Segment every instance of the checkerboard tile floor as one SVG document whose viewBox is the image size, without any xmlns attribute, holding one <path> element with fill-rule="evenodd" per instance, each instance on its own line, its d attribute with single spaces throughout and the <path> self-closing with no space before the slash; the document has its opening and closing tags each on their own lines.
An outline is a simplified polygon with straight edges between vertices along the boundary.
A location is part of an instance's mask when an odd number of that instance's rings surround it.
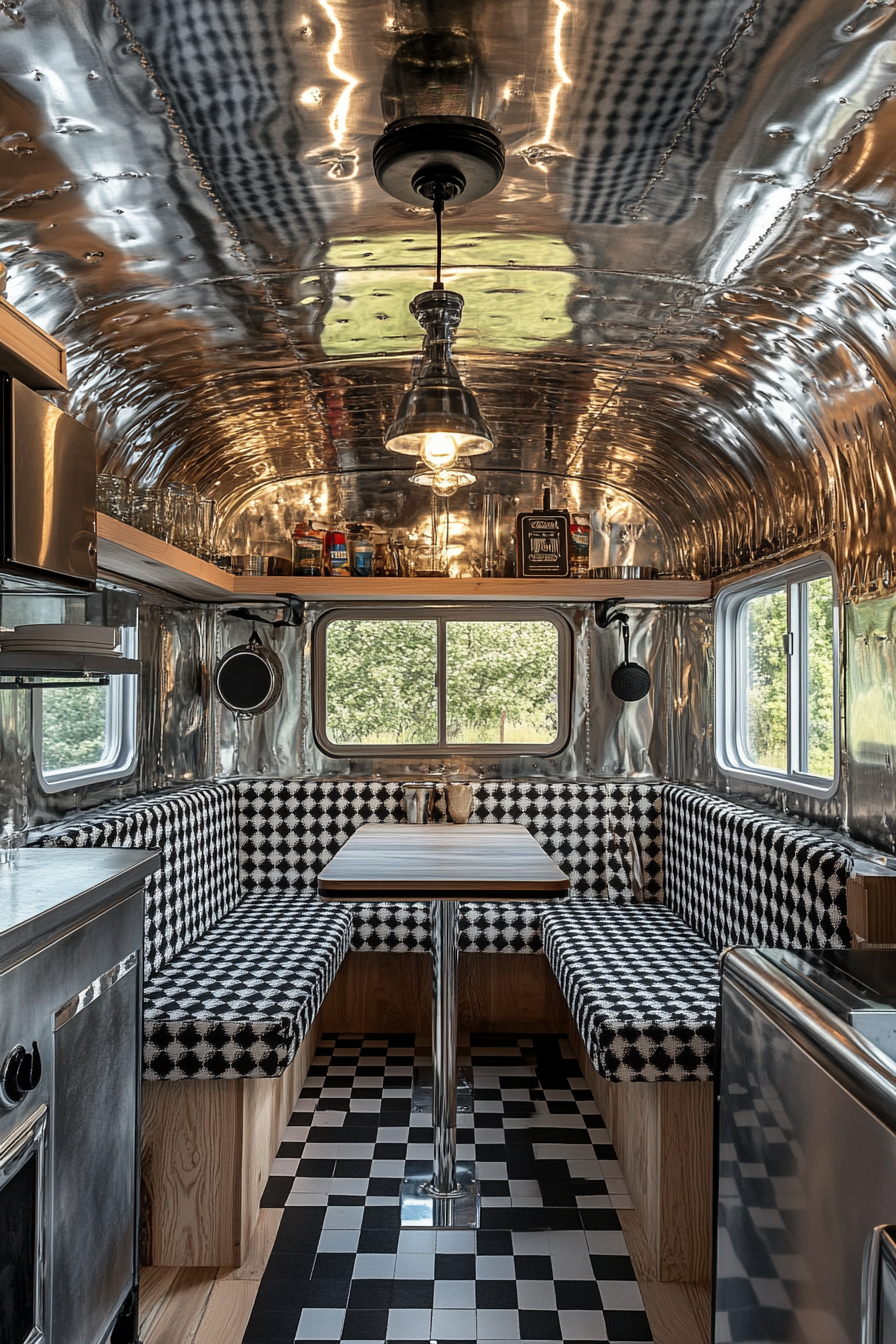
<svg viewBox="0 0 896 1344">
<path fill-rule="evenodd" d="M 481 1229 L 477 1232 L 400 1229 L 398 1197 L 406 1162 L 432 1157 L 431 1116 L 410 1109 L 413 1063 L 429 1063 L 429 1042 L 412 1036 L 360 1037 L 324 1036 L 276 1158 L 262 1203 L 285 1211 L 243 1344 L 306 1344 L 326 1340 L 435 1342 L 450 1341 L 651 1341 L 650 1329 L 615 1210 L 632 1207 L 607 1132 L 565 1037 L 460 1036 L 460 1064 L 473 1065 L 474 1112 L 458 1116 L 458 1158 L 476 1160 L 482 1199 Z"/>
</svg>

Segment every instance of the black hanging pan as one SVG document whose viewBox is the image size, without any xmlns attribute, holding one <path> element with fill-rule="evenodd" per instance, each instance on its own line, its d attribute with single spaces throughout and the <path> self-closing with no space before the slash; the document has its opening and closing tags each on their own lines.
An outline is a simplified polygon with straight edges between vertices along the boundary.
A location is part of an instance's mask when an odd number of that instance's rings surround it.
<svg viewBox="0 0 896 1344">
<path fill-rule="evenodd" d="M 277 701 L 282 691 L 283 671 L 280 658 L 263 644 L 254 630 L 247 643 L 233 648 L 223 655 L 216 665 L 213 681 L 215 692 L 220 701 L 238 717 L 248 719 L 265 712 Z"/>
</svg>

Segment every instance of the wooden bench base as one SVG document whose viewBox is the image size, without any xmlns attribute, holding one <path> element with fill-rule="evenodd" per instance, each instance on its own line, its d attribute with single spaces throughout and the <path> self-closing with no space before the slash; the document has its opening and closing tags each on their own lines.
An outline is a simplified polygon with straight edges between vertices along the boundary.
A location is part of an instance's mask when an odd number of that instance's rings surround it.
<svg viewBox="0 0 896 1344">
<path fill-rule="evenodd" d="M 241 1265 L 256 1225 L 259 1205 L 282 1134 L 303 1084 L 321 1035 L 320 1014 L 292 1063 L 279 1078 L 268 1079 L 144 1082 L 143 1092 L 141 1262 L 146 1265 L 235 1267 Z"/>
<path fill-rule="evenodd" d="M 605 1081 L 594 1068 L 571 1017 L 565 1028 L 609 1133 L 634 1203 L 637 1224 L 633 1230 L 645 1275 L 659 1282 L 702 1284 L 710 1280 L 712 1253 L 713 1084 L 709 1082 L 618 1083 Z"/>
<path fill-rule="evenodd" d="M 324 1031 L 420 1033 L 428 1036 L 431 1030 L 432 958 L 425 953 L 358 952 L 349 954 L 344 960 L 320 1012 Z M 458 961 L 458 1025 L 460 1032 L 536 1032 L 557 1033 L 565 1031 L 566 1009 L 555 978 L 543 954 L 499 954 L 462 953 Z"/>
</svg>

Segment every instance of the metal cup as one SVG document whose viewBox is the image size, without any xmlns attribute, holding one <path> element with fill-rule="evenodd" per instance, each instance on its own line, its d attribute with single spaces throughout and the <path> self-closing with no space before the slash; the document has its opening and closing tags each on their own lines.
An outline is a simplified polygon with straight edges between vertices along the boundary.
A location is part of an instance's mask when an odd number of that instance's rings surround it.
<svg viewBox="0 0 896 1344">
<path fill-rule="evenodd" d="M 402 785 L 406 817 L 409 824 L 426 824 L 430 822 L 433 813 L 436 784 L 428 782 L 416 782 Z"/>
</svg>

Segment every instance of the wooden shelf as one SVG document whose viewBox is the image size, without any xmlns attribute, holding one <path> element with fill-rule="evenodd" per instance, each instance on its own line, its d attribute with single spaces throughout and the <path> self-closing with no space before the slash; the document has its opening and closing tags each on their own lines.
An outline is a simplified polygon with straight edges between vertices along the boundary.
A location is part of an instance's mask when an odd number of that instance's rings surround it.
<svg viewBox="0 0 896 1344">
<path fill-rule="evenodd" d="M 151 535 L 134 528 L 110 516 L 97 512 L 98 569 L 111 577 L 133 580 L 187 597 L 208 601 L 232 599 L 233 593 L 233 576 Z"/>
<path fill-rule="evenodd" d="M 0 296 L 0 368 L 34 390 L 64 390 L 68 388 L 65 347 Z"/>
<path fill-rule="evenodd" d="M 240 596 L 290 594 L 309 600 L 324 601 L 332 599 L 409 602 L 432 599 L 473 601 L 580 602 L 615 597 L 653 601 L 693 601 L 711 597 L 710 582 L 671 579 L 641 580 L 565 580 L 452 578 L 253 578 L 233 577 L 234 593 Z"/>
<path fill-rule="evenodd" d="M 710 581 L 665 579 L 645 580 L 543 580 L 521 579 L 237 577 L 108 516 L 97 514 L 98 566 L 105 575 L 141 582 L 184 596 L 207 601 L 221 601 L 288 594 L 310 601 L 466 601 L 584 602 L 613 597 L 651 601 L 697 601 L 711 598 Z"/>
</svg>

